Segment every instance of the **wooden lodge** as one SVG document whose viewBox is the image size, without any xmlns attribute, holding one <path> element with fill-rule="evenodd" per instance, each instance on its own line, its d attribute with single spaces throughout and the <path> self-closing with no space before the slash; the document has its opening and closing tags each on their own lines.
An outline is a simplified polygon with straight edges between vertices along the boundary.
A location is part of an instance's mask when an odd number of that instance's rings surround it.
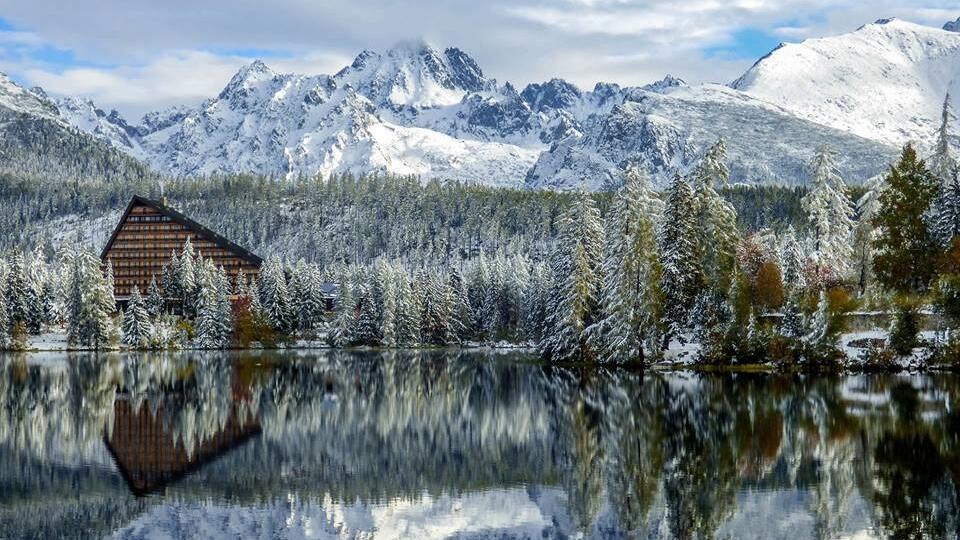
<svg viewBox="0 0 960 540">
<path fill-rule="evenodd" d="M 162 203 L 135 195 L 127 207 L 112 235 L 102 251 L 101 258 L 105 264 L 112 263 L 115 283 L 115 297 L 120 302 L 127 300 L 135 285 L 145 295 L 153 277 L 160 286 L 162 269 L 169 261 L 173 252 L 180 253 L 186 240 L 190 239 L 196 253 L 207 259 L 211 259 L 215 265 L 222 266 L 233 282 L 241 270 L 248 276 L 258 274 L 262 263 L 261 258 Z"/>
</svg>

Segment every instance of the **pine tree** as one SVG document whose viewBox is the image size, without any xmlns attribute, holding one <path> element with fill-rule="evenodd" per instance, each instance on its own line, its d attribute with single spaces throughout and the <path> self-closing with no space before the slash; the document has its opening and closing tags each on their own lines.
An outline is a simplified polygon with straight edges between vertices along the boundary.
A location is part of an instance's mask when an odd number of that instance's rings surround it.
<svg viewBox="0 0 960 540">
<path fill-rule="evenodd" d="M 333 319 L 328 337 L 331 345 L 335 347 L 346 347 L 352 345 L 355 341 L 354 331 L 356 324 L 356 305 L 352 293 L 350 281 L 344 274 L 339 281 L 340 285 L 337 299 L 335 303 L 335 315 Z"/>
<path fill-rule="evenodd" d="M 694 193 L 689 183 L 679 173 L 674 179 L 667 193 L 667 200 L 660 245 L 663 258 L 661 287 L 664 297 L 664 344 L 667 345 L 672 338 L 681 334 L 689 317 L 689 312 L 702 287 L 703 280 L 698 251 L 696 224 L 696 209 Z"/>
<path fill-rule="evenodd" d="M 531 272 L 531 283 L 525 299 L 525 318 L 524 323 L 528 339 L 536 343 L 542 340 L 546 331 L 546 322 L 548 317 L 549 295 L 552 288 L 551 272 L 549 266 L 543 263 L 536 263 Z"/>
<path fill-rule="evenodd" d="M 153 276 L 148 287 L 148 295 L 146 301 L 146 308 L 149 315 L 153 317 L 159 316 L 164 310 L 165 304 L 163 296 L 160 292 L 155 276 Z"/>
<path fill-rule="evenodd" d="M 307 270 L 305 291 L 303 300 L 301 304 L 301 327 L 306 330 L 315 330 L 322 325 L 324 316 L 325 304 L 322 273 L 319 269 L 311 265 Z"/>
<path fill-rule="evenodd" d="M 183 294 L 179 276 L 180 261 L 176 251 L 171 251 L 170 258 L 162 268 L 161 275 L 161 287 L 163 291 L 164 299 L 164 310 L 176 311 L 180 309 L 180 304 Z"/>
<path fill-rule="evenodd" d="M 196 316 L 197 296 L 200 288 L 198 283 L 194 250 L 192 243 L 188 237 L 184 244 L 178 263 L 176 271 L 177 288 L 180 296 L 177 300 L 182 313 L 186 318 L 191 319 Z"/>
<path fill-rule="evenodd" d="M 874 177 L 867 181 L 864 186 L 867 190 L 857 202 L 857 219 L 853 234 L 854 270 L 857 280 L 859 294 L 863 296 L 867 291 L 873 279 L 874 242 L 876 238 L 876 229 L 874 223 L 874 219 L 879 208 L 879 198 L 884 185 L 883 177 Z"/>
<path fill-rule="evenodd" d="M 890 290 L 905 293 L 923 293 L 927 291 L 935 274 L 939 246 L 927 227 L 926 218 L 937 192 L 937 181 L 918 157 L 912 146 L 906 145 L 898 163 L 891 167 L 885 181 L 886 185 L 879 198 L 879 207 L 873 221 L 877 229 L 873 245 L 876 251 L 874 258 L 874 269 L 878 282 Z"/>
<path fill-rule="evenodd" d="M 780 333 L 785 337 L 795 340 L 800 339 L 804 334 L 802 314 L 800 310 L 799 300 L 796 294 L 791 294 L 788 299 L 783 312 L 783 316 L 780 327 Z"/>
<path fill-rule="evenodd" d="M 146 346 L 152 331 L 149 317 L 143 297 L 141 295 L 138 287 L 134 286 L 132 291 L 124 314 L 122 327 L 123 335 L 123 342 L 130 347 L 141 348 Z"/>
<path fill-rule="evenodd" d="M 281 333 L 288 334 L 293 332 L 293 316 L 287 287 L 287 283 L 281 261 L 276 257 L 270 257 L 264 264 L 259 277 L 259 297 L 263 312 L 271 326 Z"/>
<path fill-rule="evenodd" d="M 809 190 L 801 202 L 811 228 L 813 251 L 813 255 L 817 262 L 830 268 L 835 275 L 842 277 L 848 274 L 853 253 L 851 247 L 853 227 L 853 205 L 846 193 L 846 186 L 836 170 L 833 152 L 827 146 L 820 146 L 811 163 L 812 173 Z"/>
<path fill-rule="evenodd" d="M 581 189 L 575 197 L 571 205 L 560 217 L 558 236 L 551 261 L 554 284 L 551 292 L 546 331 L 540 343 L 541 353 L 548 358 L 559 360 L 585 359 L 590 360 L 595 359 L 595 352 L 588 342 L 586 330 L 597 321 L 599 292 L 602 281 L 601 268 L 603 252 L 603 228 L 599 213 L 591 197 Z"/>
<path fill-rule="evenodd" d="M 27 325 L 30 315 L 30 297 L 28 293 L 28 284 L 25 274 L 25 262 L 21 250 L 15 250 L 11 256 L 7 274 L 6 292 L 7 298 L 8 322 L 10 329 L 19 324 Z"/>
<path fill-rule="evenodd" d="M 606 229 L 606 241 L 602 268 L 603 282 L 600 300 L 601 318 L 588 329 L 592 343 L 598 352 L 598 359 L 608 362 L 632 362 L 643 363 L 647 361 L 646 350 L 659 350 L 659 323 L 662 306 L 660 287 L 660 272 L 659 253 L 655 238 L 653 220 L 659 205 L 648 179 L 638 168 L 627 169 L 622 188 L 615 194 Z"/>
<path fill-rule="evenodd" d="M 946 184 L 952 177 L 958 165 L 951 152 L 950 136 L 950 122 L 956 118 L 951 110 L 950 99 L 950 94 L 947 92 L 942 106 L 941 115 L 941 123 L 937 131 L 936 141 L 933 154 L 928 161 L 929 170 L 942 184 Z"/>
<path fill-rule="evenodd" d="M 960 177 L 960 166 L 951 153 L 949 126 L 951 120 L 955 119 L 950 107 L 950 96 L 948 92 L 943 103 L 941 126 L 938 131 L 934 153 L 929 160 L 929 171 L 939 180 L 938 194 L 933 204 L 929 218 L 933 236 L 939 241 L 942 247 L 949 248 L 955 236 L 960 235 Z"/>
<path fill-rule="evenodd" d="M 402 267 L 398 266 L 396 269 L 398 282 L 397 283 L 397 344 L 405 346 L 412 346 L 420 343 L 420 302 L 411 285 L 410 277 Z"/>
<path fill-rule="evenodd" d="M 698 248 L 701 259 L 701 267 L 708 285 L 719 291 L 725 291 L 729 286 L 729 279 L 735 260 L 738 231 L 736 221 L 737 217 L 735 209 L 717 192 L 716 187 L 723 188 L 729 184 L 729 171 L 724 162 L 726 155 L 725 142 L 721 139 L 710 148 L 693 172 L 697 218 Z"/>
<path fill-rule="evenodd" d="M 97 349 L 107 346 L 113 329 L 112 315 L 115 311 L 114 291 L 111 287 L 102 267 L 100 259 L 91 253 L 82 250 L 74 256 L 68 291 L 68 342 Z"/>
<path fill-rule="evenodd" d="M 365 345 L 374 346 L 380 344 L 379 327 L 376 302 L 373 294 L 369 276 L 365 276 L 358 281 L 356 299 L 358 307 L 356 322 L 354 332 L 354 342 L 359 345 Z"/>
<path fill-rule="evenodd" d="M 200 288 L 196 311 L 195 328 L 195 343 L 199 348 L 214 349 L 222 348 L 225 344 L 218 319 L 220 315 L 218 293 L 212 272 L 205 268 L 196 274 Z"/>
<path fill-rule="evenodd" d="M 462 343 L 470 339 L 470 329 L 473 316 L 470 310 L 470 306 L 467 293 L 467 289 L 462 277 L 456 268 L 453 266 L 447 276 L 447 287 L 449 288 L 451 297 L 450 300 L 451 307 L 449 324 L 451 333 L 450 341 L 454 343 Z"/>
<path fill-rule="evenodd" d="M 381 324 L 379 333 L 382 337 L 382 345 L 386 347 L 396 347 L 398 342 L 397 321 L 397 291 L 392 267 L 387 262 L 379 261 L 376 267 L 376 271 L 378 275 L 378 280 L 382 288 L 382 314 L 380 318 Z"/>
<path fill-rule="evenodd" d="M 835 349 L 837 342 L 837 337 L 831 330 L 831 316 L 829 310 L 829 304 L 825 290 L 821 291 L 816 312 L 814 314 L 810 324 L 810 331 L 805 337 L 805 341 L 810 349 L 816 357 L 820 357 Z"/>
<path fill-rule="evenodd" d="M 10 345 L 10 328 L 8 316 L 6 297 L 4 287 L 0 283 L 0 349 L 7 349 Z"/>
</svg>

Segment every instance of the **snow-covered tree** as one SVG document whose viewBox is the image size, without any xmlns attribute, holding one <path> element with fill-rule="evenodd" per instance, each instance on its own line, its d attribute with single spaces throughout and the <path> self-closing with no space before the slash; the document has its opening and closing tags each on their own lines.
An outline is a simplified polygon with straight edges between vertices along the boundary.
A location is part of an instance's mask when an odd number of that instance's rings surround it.
<svg viewBox="0 0 960 540">
<path fill-rule="evenodd" d="M 232 328 L 229 295 L 229 283 L 224 271 L 215 267 L 211 261 L 206 260 L 203 265 L 196 268 L 196 275 L 200 286 L 197 305 L 195 344 L 199 347 L 210 349 L 224 348 L 228 345 Z"/>
<path fill-rule="evenodd" d="M 148 314 L 153 317 L 157 317 L 164 311 L 165 307 L 164 299 L 157 282 L 155 276 L 153 276 L 147 290 L 146 307 Z"/>
<path fill-rule="evenodd" d="M 22 324 L 27 327 L 32 307 L 31 302 L 30 288 L 26 275 L 25 260 L 22 252 L 18 249 L 12 253 L 7 271 L 6 294 L 7 299 L 8 321 L 10 328 L 18 324 Z"/>
<path fill-rule="evenodd" d="M 809 347 L 814 351 L 820 351 L 831 350 L 837 346 L 837 336 L 831 330 L 831 317 L 829 309 L 829 304 L 826 292 L 821 290 L 817 308 L 813 315 L 811 320 L 808 334 L 804 338 Z"/>
<path fill-rule="evenodd" d="M 130 347 L 141 348 L 146 346 L 151 335 L 152 329 L 145 301 L 141 295 L 138 287 L 134 286 L 129 299 L 125 310 L 122 324 L 123 342 Z"/>
<path fill-rule="evenodd" d="M 345 275 L 341 275 L 339 282 L 339 292 L 334 307 L 335 313 L 328 336 L 331 345 L 337 347 L 344 347 L 352 345 L 355 340 L 354 331 L 356 324 L 356 305 L 352 292 L 352 286 L 349 278 Z"/>
<path fill-rule="evenodd" d="M 703 280 L 698 251 L 696 223 L 697 218 L 694 192 L 687 180 L 678 174 L 668 190 L 660 244 L 662 255 L 662 271 L 661 286 L 664 297 L 664 342 L 668 341 L 682 332 L 689 317 L 689 311 L 701 289 Z"/>
<path fill-rule="evenodd" d="M 291 333 L 294 329 L 293 313 L 291 311 L 291 303 L 288 293 L 286 277 L 280 259 L 276 257 L 270 257 L 264 263 L 258 279 L 259 287 L 259 299 L 265 316 L 272 327 L 282 333 Z"/>
<path fill-rule="evenodd" d="M 179 309 L 181 301 L 183 297 L 183 291 L 179 276 L 180 260 L 175 250 L 172 250 L 168 262 L 162 267 L 160 284 L 163 291 L 164 299 L 164 310 L 174 310 Z"/>
<path fill-rule="evenodd" d="M 701 259 L 701 267 L 707 284 L 717 290 L 725 291 L 729 284 L 729 279 L 735 260 L 738 235 L 736 210 L 718 193 L 717 188 L 725 187 L 729 182 L 729 171 L 724 162 L 726 157 L 725 142 L 721 139 L 709 149 L 692 173 L 697 213 L 698 248 Z"/>
<path fill-rule="evenodd" d="M 806 285 L 803 273 L 804 268 L 805 256 L 802 248 L 798 239 L 794 228 L 791 224 L 782 236 L 779 256 L 780 260 L 780 264 L 783 270 L 783 281 L 786 289 L 791 290 L 804 289 Z"/>
<path fill-rule="evenodd" d="M 609 362 L 647 362 L 648 352 L 659 351 L 659 325 L 662 302 L 660 287 L 660 271 L 659 252 L 654 233 L 654 217 L 659 210 L 659 202 L 645 174 L 637 168 L 630 168 L 625 175 L 623 186 L 614 196 L 612 207 L 607 222 L 602 273 L 603 279 L 600 297 L 600 318 L 587 330 L 599 360 Z"/>
<path fill-rule="evenodd" d="M 73 268 L 70 273 L 69 295 L 67 304 L 68 328 L 68 341 L 75 344 L 99 349 L 108 345 L 113 329 L 112 315 L 115 311 L 114 292 L 103 270 L 100 259 L 90 252 L 80 251 L 73 258 Z"/>
<path fill-rule="evenodd" d="M 852 247 L 853 218 L 854 207 L 847 194 L 847 188 L 836 169 L 834 154 L 827 146 L 821 146 L 816 153 L 810 165 L 812 172 L 809 191 L 803 198 L 801 203 L 810 225 L 813 256 L 818 263 L 825 265 L 840 277 L 848 275 L 853 254 Z"/>
<path fill-rule="evenodd" d="M 0 283 L 0 349 L 4 349 L 10 347 L 10 328 L 8 316 L 6 297 L 4 293 L 4 287 Z"/>
<path fill-rule="evenodd" d="M 453 266 L 447 274 L 447 286 L 451 294 L 450 303 L 450 318 L 449 322 L 450 336 L 449 341 L 453 343 L 461 343 L 469 339 L 473 315 L 471 311 L 466 285 L 460 272 Z"/>
<path fill-rule="evenodd" d="M 421 339 L 420 317 L 421 309 L 421 301 L 418 294 L 414 289 L 409 276 L 399 265 L 397 271 L 398 280 L 396 284 L 397 290 L 397 344 L 405 346 L 411 346 L 420 343 Z"/>
<path fill-rule="evenodd" d="M 561 216 L 559 222 L 559 233 L 551 260 L 552 271 L 554 278 L 545 333 L 540 343 L 540 350 L 544 356 L 557 360 L 595 359 L 595 352 L 589 344 L 586 329 L 595 323 L 599 314 L 598 303 L 602 276 L 601 271 L 604 236 L 600 215 L 590 195 L 581 189 L 576 195 L 571 205 Z"/>
<path fill-rule="evenodd" d="M 930 172 L 940 180 L 942 185 L 952 179 L 958 164 L 951 151 L 951 143 L 950 124 L 955 118 L 950 106 L 950 94 L 947 92 L 942 106 L 941 115 L 941 123 L 938 129 L 933 153 L 927 161 Z"/>
<path fill-rule="evenodd" d="M 878 176 L 867 181 L 864 186 L 866 190 L 857 203 L 857 218 L 853 234 L 853 268 L 858 284 L 858 292 L 862 296 L 866 293 L 873 279 L 874 242 L 876 238 L 876 229 L 873 221 L 879 208 L 879 197 L 884 185 L 883 177 Z"/>
</svg>

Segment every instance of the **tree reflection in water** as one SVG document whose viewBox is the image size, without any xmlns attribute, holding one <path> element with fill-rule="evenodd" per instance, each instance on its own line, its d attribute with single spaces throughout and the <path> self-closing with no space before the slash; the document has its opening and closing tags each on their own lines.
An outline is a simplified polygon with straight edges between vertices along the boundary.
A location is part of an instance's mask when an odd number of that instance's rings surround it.
<svg viewBox="0 0 960 540">
<path fill-rule="evenodd" d="M 241 534 L 292 535 L 293 516 L 341 535 L 466 535 L 498 537 L 695 538 L 840 538 L 858 535 L 901 538 L 953 538 L 960 534 L 958 490 L 960 417 L 955 406 L 960 380 L 953 375 L 817 377 L 799 375 L 654 373 L 541 366 L 520 356 L 453 352 L 325 353 L 311 354 L 237 354 L 77 355 L 37 363 L 26 357 L 0 357 L 0 529 L 14 536 L 99 536 L 163 526 L 167 508 L 177 508 L 178 521 L 211 519 L 209 514 L 257 516 Z M 450 526 L 414 529 L 416 520 Z M 281 520 L 262 519 L 264 513 L 282 513 Z"/>
</svg>

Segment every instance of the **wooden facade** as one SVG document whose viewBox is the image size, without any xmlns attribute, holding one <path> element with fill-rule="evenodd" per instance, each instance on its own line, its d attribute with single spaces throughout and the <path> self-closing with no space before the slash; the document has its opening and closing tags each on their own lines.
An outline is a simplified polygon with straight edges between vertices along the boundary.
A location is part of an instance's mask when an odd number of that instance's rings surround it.
<svg viewBox="0 0 960 540">
<path fill-rule="evenodd" d="M 128 205 L 111 237 L 104 248 L 101 257 L 104 263 L 112 263 L 115 283 L 115 296 L 118 301 L 126 301 L 135 286 L 145 295 L 151 281 L 154 276 L 161 287 L 162 268 L 169 262 L 173 252 L 180 253 L 187 239 L 193 244 L 195 253 L 223 267 L 233 282 L 241 270 L 248 276 L 258 274 L 262 261 L 259 257 L 163 204 L 157 201 L 135 196 Z"/>
</svg>

